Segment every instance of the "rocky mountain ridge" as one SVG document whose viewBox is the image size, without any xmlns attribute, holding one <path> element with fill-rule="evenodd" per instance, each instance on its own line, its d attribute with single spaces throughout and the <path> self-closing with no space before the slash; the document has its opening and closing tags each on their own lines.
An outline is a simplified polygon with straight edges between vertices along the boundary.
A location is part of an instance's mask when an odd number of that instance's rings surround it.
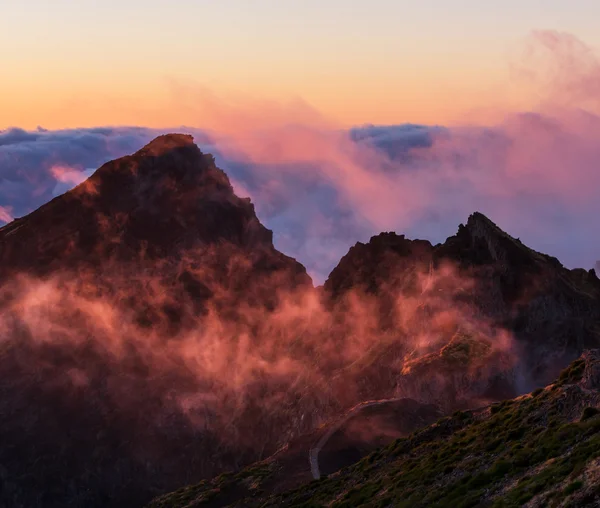
<svg viewBox="0 0 600 508">
<path fill-rule="evenodd" d="M 598 346 L 600 338 L 600 282 L 594 270 L 568 270 L 555 258 L 534 251 L 504 232 L 481 213 L 473 213 L 455 235 L 435 246 L 424 240 L 409 240 L 394 233 L 383 233 L 374 237 L 366 244 L 357 243 L 342 259 L 325 283 L 324 289 L 334 300 L 340 300 L 358 289 L 377 298 L 380 321 L 396 331 L 407 320 L 402 314 L 407 312 L 399 302 L 398 295 L 403 295 L 402 304 L 415 295 L 420 301 L 420 314 L 426 316 L 432 312 L 451 309 L 462 314 L 462 322 L 455 322 L 445 330 L 432 330 L 442 338 L 428 350 L 400 352 L 410 361 L 406 363 L 398 380 L 399 395 L 414 397 L 425 390 L 438 395 L 438 402 L 461 399 L 461 384 L 472 387 L 479 380 L 485 381 L 478 393 L 493 398 L 506 398 L 547 383 L 569 362 L 578 356 L 583 349 Z M 496 372 L 475 372 L 470 377 L 455 367 L 462 362 L 474 366 L 473 360 L 486 366 L 494 363 L 505 364 Z M 489 334 L 496 330 L 506 331 L 512 338 L 505 348 L 494 347 L 503 338 Z M 447 385 L 449 370 L 459 374 L 461 378 Z M 420 372 L 415 389 L 411 391 L 415 370 Z M 444 372 L 443 381 L 436 382 L 437 372 Z M 517 366 L 509 357 L 517 355 L 520 360 Z M 419 381 L 427 379 L 428 387 Z M 386 353 L 395 354 L 392 348 Z"/>
<path fill-rule="evenodd" d="M 406 416 L 408 422 L 424 407 L 436 406 L 446 413 L 512 397 L 541 385 L 586 348 L 600 346 L 600 283 L 594 271 L 566 270 L 556 259 L 532 251 L 477 212 L 445 243 L 437 245 L 386 232 L 350 249 L 322 287 L 316 290 L 302 265 L 274 249 L 271 232 L 261 225 L 249 200 L 236 197 L 226 175 L 185 135 L 162 135 L 135 154 L 104 164 L 85 182 L 27 216 L 0 228 L 0 326 L 3 336 L 0 363 L 0 488 L 6 506 L 139 506 L 160 493 L 264 459 L 288 444 L 293 450 L 304 449 L 313 434 L 361 402 L 375 399 L 414 400 Z M 371 431 L 359 440 L 338 433 L 330 443 L 331 463 L 344 464 L 339 456 L 366 453 L 375 442 Z M 392 403 L 376 417 L 387 425 L 396 418 Z"/>
</svg>

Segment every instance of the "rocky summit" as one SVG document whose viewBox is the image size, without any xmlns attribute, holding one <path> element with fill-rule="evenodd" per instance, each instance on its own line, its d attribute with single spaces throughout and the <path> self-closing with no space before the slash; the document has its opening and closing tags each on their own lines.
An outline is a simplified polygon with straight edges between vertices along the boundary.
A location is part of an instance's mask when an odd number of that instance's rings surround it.
<svg viewBox="0 0 600 508">
<path fill-rule="evenodd" d="M 139 263 L 172 257 L 183 258 L 190 252 L 205 253 L 210 250 L 236 249 L 245 254 L 251 252 L 256 256 L 252 268 L 285 271 L 298 283 L 311 283 L 304 268 L 298 263 L 275 250 L 272 243 L 272 233 L 259 222 L 250 199 L 237 198 L 225 173 L 216 167 L 212 156 L 202 153 L 189 135 L 172 134 L 159 137 L 133 155 L 109 162 L 101 167 L 86 181 L 69 192 L 54 199 L 31 214 L 0 229 L 0 275 L 3 279 L 20 271 L 42 276 L 59 270 L 102 266 L 103 271 L 124 262 Z M 228 252 L 227 256 L 231 257 L 236 253 Z"/>
<path fill-rule="evenodd" d="M 106 163 L 81 185 L 0 229 L 0 505 L 36 507 L 141 507 L 155 498 L 157 506 L 295 504 L 309 502 L 353 506 L 373 501 L 382 505 L 428 506 L 446 502 L 516 503 L 526 499 L 541 506 L 555 499 L 593 500 L 594 457 L 583 453 L 594 444 L 597 400 L 597 352 L 586 352 L 553 386 L 542 389 L 585 350 L 600 347 L 600 283 L 594 270 L 568 270 L 555 258 L 533 251 L 477 212 L 452 236 L 438 246 L 387 231 L 351 248 L 321 287 L 316 289 L 302 264 L 274 249 L 271 232 L 260 223 L 250 200 L 237 197 L 225 173 L 184 134 L 160 136 L 133 155 Z M 568 454 L 582 451 L 571 470 L 554 471 L 548 464 L 571 464 Z M 195 484 L 166 497 L 159 496 Z M 497 442 L 511 442 L 510 450 Z"/>
</svg>

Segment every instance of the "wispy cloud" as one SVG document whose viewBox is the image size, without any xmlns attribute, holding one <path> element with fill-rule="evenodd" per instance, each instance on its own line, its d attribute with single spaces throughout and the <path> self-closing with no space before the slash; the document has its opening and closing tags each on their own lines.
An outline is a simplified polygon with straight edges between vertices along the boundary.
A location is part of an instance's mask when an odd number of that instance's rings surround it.
<svg viewBox="0 0 600 508">
<path fill-rule="evenodd" d="M 13 219 L 9 207 L 6 207 L 0 206 L 0 221 L 7 223 L 12 221 Z"/>
</svg>

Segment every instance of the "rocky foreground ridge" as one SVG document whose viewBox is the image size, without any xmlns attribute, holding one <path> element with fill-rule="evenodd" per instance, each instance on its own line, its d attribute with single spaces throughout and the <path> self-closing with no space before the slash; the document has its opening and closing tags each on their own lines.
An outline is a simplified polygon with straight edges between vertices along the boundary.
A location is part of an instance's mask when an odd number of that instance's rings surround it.
<svg viewBox="0 0 600 508">
<path fill-rule="evenodd" d="M 486 506 L 499 507 L 523 506 L 534 507 L 594 507 L 600 505 L 600 350 L 588 350 L 561 373 L 555 383 L 517 398 L 477 409 L 460 411 L 372 453 L 357 463 L 329 476 L 283 493 L 273 493 L 271 480 L 277 473 L 278 461 L 258 463 L 238 473 L 226 474 L 156 499 L 148 506 L 152 508 L 173 508 L 197 506 L 218 507 L 322 506 L 349 507 L 367 506 L 376 507 Z"/>
</svg>

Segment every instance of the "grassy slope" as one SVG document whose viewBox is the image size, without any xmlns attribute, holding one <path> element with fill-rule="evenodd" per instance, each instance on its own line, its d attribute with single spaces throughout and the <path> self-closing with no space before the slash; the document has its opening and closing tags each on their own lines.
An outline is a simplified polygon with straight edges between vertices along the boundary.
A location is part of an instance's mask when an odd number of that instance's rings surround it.
<svg viewBox="0 0 600 508">
<path fill-rule="evenodd" d="M 155 500 L 150 507 L 233 506 L 336 506 L 410 507 L 449 506 L 453 508 L 483 506 L 499 507 L 522 506 L 599 506 L 600 498 L 600 393 L 596 390 L 587 390 L 581 382 L 586 362 L 580 358 L 563 372 L 555 384 L 531 394 L 478 410 L 459 412 L 390 445 L 370 455 L 356 464 L 333 475 L 281 494 L 269 494 L 269 480 L 274 465 L 267 463 L 258 464 L 237 474 L 222 475 L 214 480 L 183 489 Z"/>
</svg>

